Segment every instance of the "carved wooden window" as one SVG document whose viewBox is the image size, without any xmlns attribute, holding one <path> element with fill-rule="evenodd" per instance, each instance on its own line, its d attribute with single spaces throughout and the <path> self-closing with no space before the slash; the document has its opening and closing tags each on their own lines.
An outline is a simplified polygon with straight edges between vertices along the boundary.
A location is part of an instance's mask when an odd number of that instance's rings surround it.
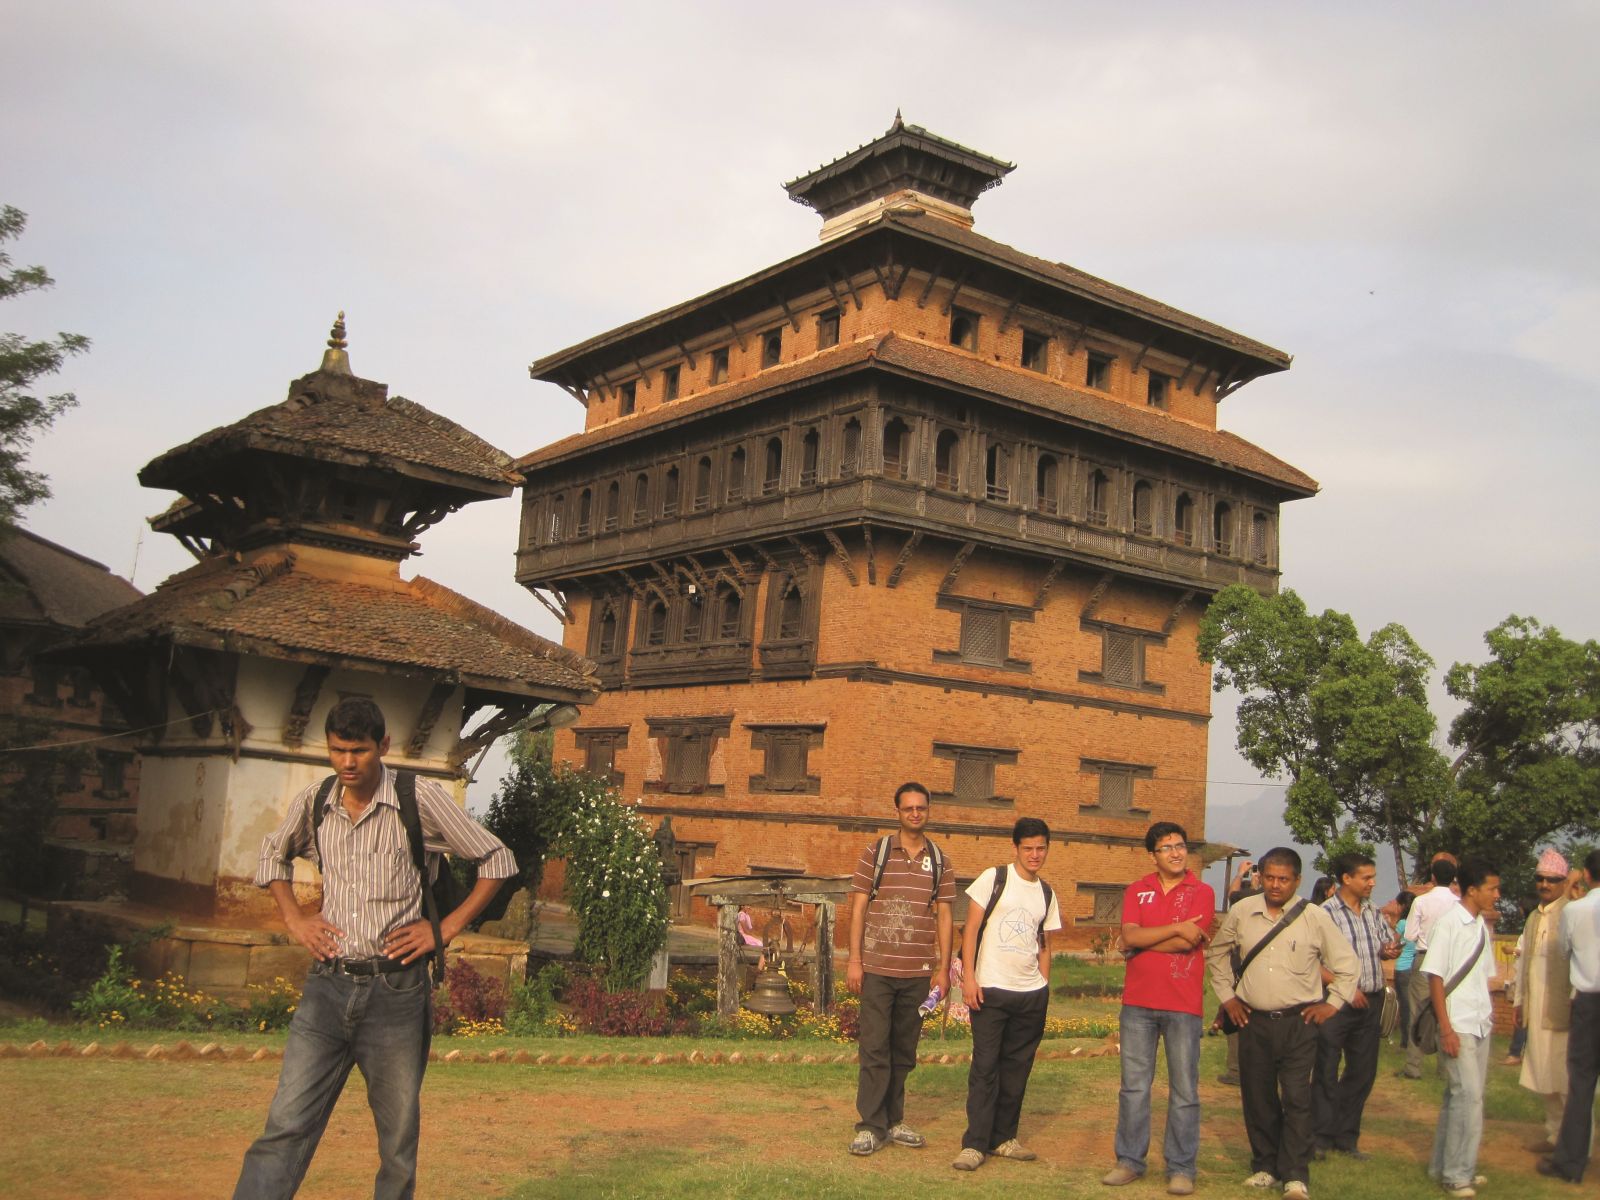
<svg viewBox="0 0 1600 1200">
<path fill-rule="evenodd" d="M 615 610 L 607 606 L 601 617 L 597 637 L 596 651 L 600 656 L 607 657 L 615 656 L 619 651 L 619 622 Z"/>
<path fill-rule="evenodd" d="M 563 538 L 566 498 L 564 494 L 558 494 L 551 498 L 547 529 L 547 543 L 554 544 L 560 542 Z"/>
<path fill-rule="evenodd" d="M 635 478 L 632 514 L 632 520 L 634 524 L 640 524 L 648 520 L 649 512 L 649 477 L 642 473 Z"/>
<path fill-rule="evenodd" d="M 954 431 L 946 429 L 940 432 L 936 440 L 935 471 L 935 486 L 956 491 L 960 486 L 960 435 Z"/>
<path fill-rule="evenodd" d="M 1106 685 L 1131 688 L 1155 694 L 1164 693 L 1164 685 L 1150 681 L 1146 676 L 1146 648 L 1149 643 L 1164 645 L 1167 637 L 1163 633 L 1110 625 L 1096 621 L 1085 621 L 1080 625 L 1083 631 L 1097 636 L 1101 642 L 1102 659 L 1099 671 L 1079 670 L 1079 680 Z"/>
<path fill-rule="evenodd" d="M 696 463 L 694 487 L 691 505 L 691 512 L 703 512 L 709 508 L 711 495 L 712 463 L 709 456 L 703 456 Z"/>
<path fill-rule="evenodd" d="M 660 762 L 659 778 L 646 780 L 646 789 L 680 794 L 721 793 L 723 784 L 711 780 L 711 769 L 716 742 L 727 735 L 731 726 L 730 717 L 714 718 L 647 718 L 649 736 L 655 740 Z"/>
<path fill-rule="evenodd" d="M 1020 362 L 1023 368 L 1043 373 L 1047 370 L 1047 351 L 1049 338 L 1045 335 L 1023 330 Z"/>
<path fill-rule="evenodd" d="M 1250 555 L 1252 561 L 1258 564 L 1266 564 L 1269 560 L 1270 530 L 1269 521 L 1266 515 L 1258 512 L 1253 514 L 1251 522 Z"/>
<path fill-rule="evenodd" d="M 797 582 L 791 578 L 787 583 L 779 604 L 777 637 L 784 640 L 801 638 L 804 631 L 804 596 Z"/>
<path fill-rule="evenodd" d="M 583 756 L 583 770 L 606 780 L 614 787 L 621 788 L 624 783 L 624 774 L 616 769 L 616 754 L 618 750 L 627 748 L 629 732 L 628 726 L 574 729 L 577 748 Z"/>
<path fill-rule="evenodd" d="M 580 493 L 576 528 L 576 534 L 580 537 L 588 536 L 592 531 L 592 510 L 593 504 L 592 489 L 586 488 Z"/>
<path fill-rule="evenodd" d="M 1077 917 L 1078 924 L 1119 926 L 1122 922 L 1122 905 L 1125 892 L 1125 884 L 1092 884 L 1080 882 L 1076 885 L 1078 894 L 1090 900 L 1090 915 Z"/>
<path fill-rule="evenodd" d="M 620 415 L 625 416 L 633 414 L 636 409 L 636 382 L 631 381 L 620 386 L 619 390 L 620 408 Z"/>
<path fill-rule="evenodd" d="M 769 439 L 766 446 L 762 490 L 763 495 L 775 495 L 781 486 L 783 451 L 783 443 L 781 438 L 776 436 Z"/>
<path fill-rule="evenodd" d="M 977 313 L 961 308 L 954 308 L 951 313 L 949 339 L 951 344 L 974 352 L 977 348 L 977 337 L 979 318 Z"/>
<path fill-rule="evenodd" d="M 1096 469 L 1089 474 L 1086 485 L 1086 519 L 1089 523 L 1103 526 L 1109 524 L 1110 496 L 1110 480 L 1103 471 Z"/>
<path fill-rule="evenodd" d="M 988 499 L 1003 502 L 1009 501 L 1011 493 L 1011 453 L 1005 446 L 997 444 L 989 447 L 986 458 L 986 495 Z"/>
<path fill-rule="evenodd" d="M 678 469 L 674 466 L 668 468 L 664 474 L 662 492 L 660 500 L 660 516 L 665 517 L 676 516 L 680 501 L 680 478 Z"/>
<path fill-rule="evenodd" d="M 1020 753 L 1012 749 L 935 742 L 933 746 L 934 758 L 954 761 L 950 791 L 937 794 L 936 799 L 966 804 L 1012 804 L 1011 798 L 995 795 L 995 769 L 997 765 L 1015 765 Z"/>
<path fill-rule="evenodd" d="M 1133 491 L 1133 529 L 1135 533 L 1148 536 L 1154 532 L 1154 489 L 1149 482 L 1141 480 L 1135 483 Z"/>
<path fill-rule="evenodd" d="M 729 351 L 727 347 L 720 347 L 710 352 L 710 371 L 709 384 L 716 385 L 724 382 L 728 379 L 729 363 Z"/>
<path fill-rule="evenodd" d="M 662 374 L 663 402 L 668 402 L 676 400 L 680 393 L 681 368 L 677 364 L 669 367 L 664 368 Z"/>
<path fill-rule="evenodd" d="M 764 753 L 763 771 L 749 777 L 749 789 L 753 793 L 819 794 L 820 778 L 808 774 L 810 749 L 820 748 L 823 742 L 824 725 L 781 725 L 763 726 L 751 725 L 752 749 Z"/>
<path fill-rule="evenodd" d="M 763 370 L 780 364 L 782 356 L 782 328 L 780 327 L 761 335 L 761 366 Z"/>
<path fill-rule="evenodd" d="M 1094 390 L 1109 391 L 1111 386 L 1112 356 L 1096 352 L 1089 352 L 1087 356 L 1085 379 L 1086 386 Z"/>
<path fill-rule="evenodd" d="M 909 472 L 910 430 L 904 421 L 897 417 L 888 422 L 884 430 L 884 473 L 887 478 L 906 479 Z"/>
<path fill-rule="evenodd" d="M 799 482 L 800 486 L 810 486 L 816 484 L 818 477 L 818 466 L 820 447 L 820 435 L 818 430 L 814 428 L 807 431 L 802 440 Z"/>
<path fill-rule="evenodd" d="M 613 481 L 608 487 L 606 494 L 602 519 L 604 530 L 608 532 L 617 530 L 619 522 L 620 498 L 620 483 Z"/>
<path fill-rule="evenodd" d="M 1234 551 L 1234 516 L 1231 506 L 1224 502 L 1218 502 L 1214 508 L 1213 525 L 1213 548 L 1218 555 L 1231 556 Z"/>
<path fill-rule="evenodd" d="M 823 311 L 818 317 L 818 349 L 824 349 L 835 346 L 839 343 L 841 314 L 839 309 L 833 308 Z"/>
<path fill-rule="evenodd" d="M 860 421 L 852 416 L 845 424 L 842 431 L 840 473 L 840 477 L 851 477 L 857 474 L 860 468 L 861 435 L 862 429 Z"/>
<path fill-rule="evenodd" d="M 100 784 L 94 793 L 96 797 L 105 800 L 118 800 L 126 798 L 128 794 L 126 778 L 126 770 L 132 758 L 131 754 L 108 751 L 99 751 L 98 758 Z"/>
<path fill-rule="evenodd" d="M 937 599 L 937 608 L 947 611 L 959 611 L 961 615 L 959 645 L 956 650 L 934 650 L 932 660 L 942 663 L 963 663 L 1022 671 L 1030 670 L 1030 663 L 1010 657 L 1010 628 L 1013 621 L 1033 621 L 1034 611 L 1030 608 L 978 601 L 962 597 L 942 596 Z"/>
<path fill-rule="evenodd" d="M 1171 381 L 1169 377 L 1155 372 L 1149 372 L 1147 386 L 1147 405 L 1159 409 L 1167 409 Z"/>
<path fill-rule="evenodd" d="M 1036 473 L 1036 507 L 1040 513 L 1055 514 L 1059 512 L 1059 467 L 1056 459 L 1052 455 L 1042 454 L 1038 461 Z"/>
<path fill-rule="evenodd" d="M 732 641 L 738 639 L 742 631 L 742 601 L 740 595 L 731 585 L 723 584 L 717 588 L 715 601 L 716 625 L 716 638 L 722 641 Z"/>
<path fill-rule="evenodd" d="M 736 502 L 742 500 L 745 493 L 746 471 L 746 454 L 743 447 L 735 447 L 731 453 L 729 459 L 725 490 L 726 497 L 729 502 Z"/>
<path fill-rule="evenodd" d="M 683 614 L 682 640 L 687 643 L 700 642 L 705 622 L 705 600 L 700 594 L 683 597 L 682 607 Z"/>
<path fill-rule="evenodd" d="M 62 702 L 58 694 L 61 677 L 60 669 L 52 665 L 34 662 L 31 668 L 33 684 L 31 692 L 24 698 L 27 703 L 35 706 L 53 708 L 62 707 Z"/>
<path fill-rule="evenodd" d="M 665 645 L 667 634 L 667 605 L 659 599 L 651 602 L 646 609 L 644 637 L 644 645 L 652 647 Z"/>
<path fill-rule="evenodd" d="M 1154 773 L 1152 767 L 1126 763 L 1083 759 L 1080 768 L 1086 773 L 1098 775 L 1096 797 L 1094 803 L 1080 806 L 1086 810 L 1094 811 L 1096 815 L 1142 817 L 1148 815 L 1148 808 L 1139 807 L 1136 803 L 1135 780 L 1152 778 Z"/>
<path fill-rule="evenodd" d="M 1195 506 L 1191 497 L 1185 492 L 1178 496 L 1174 508 L 1174 520 L 1173 539 L 1177 544 L 1187 546 L 1194 544 Z"/>
</svg>

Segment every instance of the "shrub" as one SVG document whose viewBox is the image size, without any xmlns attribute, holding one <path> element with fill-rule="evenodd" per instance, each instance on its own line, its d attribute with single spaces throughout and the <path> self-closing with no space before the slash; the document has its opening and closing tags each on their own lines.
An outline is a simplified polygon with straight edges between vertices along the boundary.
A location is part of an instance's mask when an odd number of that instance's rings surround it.
<svg viewBox="0 0 1600 1200">
<path fill-rule="evenodd" d="M 663 997 L 636 990 L 608 990 L 601 979 L 585 974 L 571 980 L 565 994 L 565 1002 L 580 1032 L 605 1036 L 660 1036 L 672 1034 L 686 1035 L 697 1032 L 697 1025 L 691 1019 L 671 1016 Z"/>
<path fill-rule="evenodd" d="M 504 1022 L 507 1006 L 507 988 L 500 981 L 486 978 L 464 962 L 458 961 L 447 968 L 444 982 L 434 990 L 434 1034 L 452 1034 L 465 1023 Z"/>
<path fill-rule="evenodd" d="M 519 1036 L 537 1035 L 547 1033 L 550 1018 L 554 1010 L 556 992 L 566 985 L 567 978 L 565 968 L 558 962 L 549 962 L 531 978 L 513 984 L 508 998 L 504 1022 L 506 1031 Z"/>
</svg>

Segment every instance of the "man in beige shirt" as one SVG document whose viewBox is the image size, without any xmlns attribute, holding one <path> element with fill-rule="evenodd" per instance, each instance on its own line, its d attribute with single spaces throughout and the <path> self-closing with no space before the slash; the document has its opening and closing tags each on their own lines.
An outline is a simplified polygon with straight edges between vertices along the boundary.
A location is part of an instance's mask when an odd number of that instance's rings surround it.
<svg viewBox="0 0 1600 1200">
<path fill-rule="evenodd" d="M 1317 1027 L 1352 999 L 1360 969 L 1354 950 L 1323 908 L 1302 904 L 1296 897 L 1302 866 L 1298 852 L 1279 846 L 1260 858 L 1258 870 L 1263 892 L 1238 902 L 1228 911 L 1206 955 L 1213 989 L 1231 1020 L 1240 1027 L 1239 1046 L 1242 1106 L 1252 1154 L 1252 1174 L 1244 1183 L 1261 1189 L 1283 1187 L 1283 1196 L 1295 1200 L 1307 1198 L 1313 1142 L 1311 1077 L 1317 1050 Z M 1236 980 L 1234 951 L 1241 961 L 1281 923 L 1281 929 Z M 1332 976 L 1324 999 L 1323 968 Z"/>
</svg>

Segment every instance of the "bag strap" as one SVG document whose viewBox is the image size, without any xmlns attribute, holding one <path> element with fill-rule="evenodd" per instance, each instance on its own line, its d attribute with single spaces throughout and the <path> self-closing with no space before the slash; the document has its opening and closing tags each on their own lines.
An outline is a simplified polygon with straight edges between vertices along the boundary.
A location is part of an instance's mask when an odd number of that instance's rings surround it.
<svg viewBox="0 0 1600 1200">
<path fill-rule="evenodd" d="M 337 776 L 329 775 L 321 782 L 312 804 L 312 839 L 316 850 L 318 870 L 326 874 L 320 844 L 320 828 L 324 815 L 327 801 L 337 781 Z"/>
<path fill-rule="evenodd" d="M 1002 864 L 995 868 L 995 875 L 990 896 L 985 904 L 978 928 L 977 935 L 978 952 L 981 953 L 982 937 L 993 911 L 997 907 L 1007 882 L 1008 867 Z"/>
<path fill-rule="evenodd" d="M 1308 902 L 1302 898 L 1293 910 L 1289 912 L 1288 916 L 1273 927 L 1261 940 L 1256 943 L 1242 961 L 1234 979 L 1234 985 L 1236 989 L 1245 972 L 1258 955 L 1281 933 L 1296 921 L 1308 906 Z"/>
<path fill-rule="evenodd" d="M 869 895 L 869 903 L 877 899 L 895 834 L 886 835 L 879 840 L 875 858 L 875 871 L 873 885 Z M 932 884 L 929 902 L 929 912 L 933 911 L 937 901 L 943 866 L 943 855 L 930 839 L 924 842 L 931 859 L 931 870 Z"/>
<path fill-rule="evenodd" d="M 421 826 L 416 791 L 416 777 L 414 772 L 398 771 L 395 777 L 395 789 L 402 821 L 407 833 L 412 859 L 418 870 L 424 911 L 432 929 L 435 949 L 431 952 L 433 977 L 436 984 L 444 982 L 445 950 L 437 904 L 427 866 L 425 843 Z"/>
<path fill-rule="evenodd" d="M 891 846 L 892 835 L 886 835 L 879 840 L 875 857 L 875 871 L 873 883 L 869 896 L 869 902 L 877 900 Z"/>
<path fill-rule="evenodd" d="M 1444 993 L 1447 998 L 1463 982 L 1466 976 L 1472 972 L 1482 955 L 1487 943 L 1487 936 L 1480 933 L 1480 941 L 1474 953 L 1467 963 L 1454 974 L 1445 986 Z"/>
</svg>

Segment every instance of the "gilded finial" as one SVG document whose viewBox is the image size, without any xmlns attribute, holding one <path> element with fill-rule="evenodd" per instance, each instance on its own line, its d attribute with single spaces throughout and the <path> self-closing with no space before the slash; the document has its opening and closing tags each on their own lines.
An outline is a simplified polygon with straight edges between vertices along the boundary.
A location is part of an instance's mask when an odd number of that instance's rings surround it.
<svg viewBox="0 0 1600 1200">
<path fill-rule="evenodd" d="M 894 132 L 903 129 L 903 122 L 901 110 L 897 105 L 894 120 L 889 132 Z"/>
<path fill-rule="evenodd" d="M 347 344 L 346 337 L 345 312 L 340 310 L 332 327 L 323 357 L 321 367 L 321 371 L 348 375 L 353 374 L 346 350 Z"/>
</svg>

